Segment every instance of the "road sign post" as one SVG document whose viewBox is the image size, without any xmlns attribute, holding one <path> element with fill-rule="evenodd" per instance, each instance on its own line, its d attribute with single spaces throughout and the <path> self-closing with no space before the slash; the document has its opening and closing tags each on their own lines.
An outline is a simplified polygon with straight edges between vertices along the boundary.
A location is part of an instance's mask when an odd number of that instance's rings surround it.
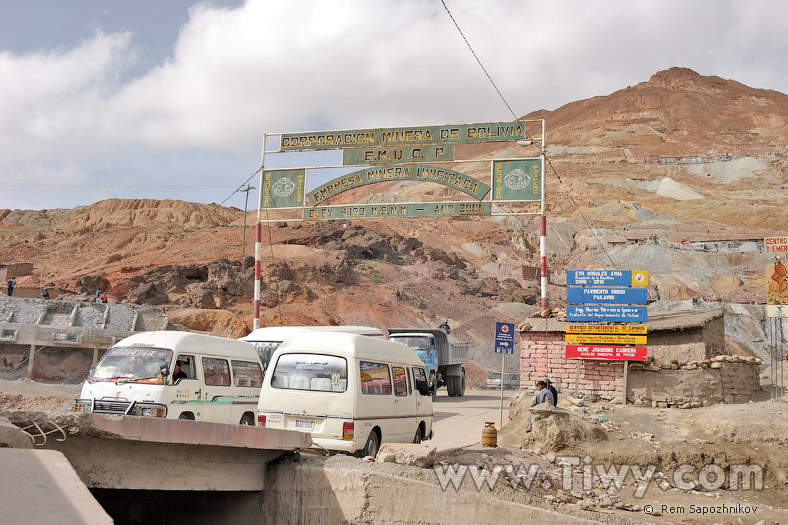
<svg viewBox="0 0 788 525">
<path fill-rule="evenodd" d="M 495 349 L 495 353 L 500 353 L 502 357 L 500 383 L 500 426 L 503 427 L 503 397 L 505 356 L 514 353 L 514 323 L 496 322 Z"/>
</svg>

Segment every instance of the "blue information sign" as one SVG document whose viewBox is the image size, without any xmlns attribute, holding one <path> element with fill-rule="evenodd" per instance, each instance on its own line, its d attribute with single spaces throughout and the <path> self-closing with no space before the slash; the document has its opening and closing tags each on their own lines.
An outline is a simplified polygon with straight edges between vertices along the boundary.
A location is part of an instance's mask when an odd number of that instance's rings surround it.
<svg viewBox="0 0 788 525">
<path fill-rule="evenodd" d="M 648 321 L 647 306 L 624 306 L 620 305 L 616 306 L 596 305 L 567 305 L 567 321 L 579 321 L 583 322 L 594 321 L 624 322 L 637 323 L 644 323 Z"/>
<path fill-rule="evenodd" d="M 495 353 L 508 354 L 514 354 L 514 323 L 507 323 L 497 322 L 496 325 L 495 348 Z"/>
<path fill-rule="evenodd" d="M 567 270 L 567 286 L 596 286 L 600 285 L 607 286 L 632 286 L 632 272 L 629 270 Z"/>
<path fill-rule="evenodd" d="M 620 288 L 598 287 L 588 287 L 586 288 L 567 288 L 567 303 L 592 304 L 634 304 L 643 305 L 647 304 L 647 288 Z"/>
<path fill-rule="evenodd" d="M 648 271 L 616 270 L 567 270 L 567 286 L 636 286 L 648 286 Z"/>
</svg>

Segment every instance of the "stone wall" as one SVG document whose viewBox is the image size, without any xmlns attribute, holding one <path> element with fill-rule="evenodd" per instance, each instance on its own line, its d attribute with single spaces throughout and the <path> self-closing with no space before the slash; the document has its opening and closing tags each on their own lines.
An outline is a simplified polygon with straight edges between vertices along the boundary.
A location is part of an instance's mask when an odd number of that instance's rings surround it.
<svg viewBox="0 0 788 525">
<path fill-rule="evenodd" d="M 725 346 L 725 340 L 724 336 L 725 326 L 724 316 L 707 321 L 704 327 L 693 327 L 688 329 L 653 332 L 648 333 L 649 355 L 660 361 L 675 359 L 674 353 L 684 351 L 676 347 L 688 345 L 697 350 L 697 355 L 693 354 L 691 358 L 685 356 L 684 361 L 694 359 L 698 360 L 724 354 Z"/>
<path fill-rule="evenodd" d="M 690 408 L 705 406 L 718 403 L 747 403 L 755 393 L 760 391 L 759 360 L 755 358 L 734 356 L 717 356 L 709 360 L 682 364 L 672 363 L 662 364 L 664 368 L 651 366 L 644 368 L 640 365 L 631 365 L 628 371 L 627 394 L 627 402 L 640 406 Z"/>
<path fill-rule="evenodd" d="M 551 380 L 561 395 L 582 395 L 589 398 L 611 400 L 621 397 L 623 389 L 623 363 L 619 361 L 591 360 L 570 360 L 565 358 L 564 332 L 522 332 L 521 337 L 520 382 L 522 388 L 533 390 L 535 382 L 547 378 Z"/>
</svg>

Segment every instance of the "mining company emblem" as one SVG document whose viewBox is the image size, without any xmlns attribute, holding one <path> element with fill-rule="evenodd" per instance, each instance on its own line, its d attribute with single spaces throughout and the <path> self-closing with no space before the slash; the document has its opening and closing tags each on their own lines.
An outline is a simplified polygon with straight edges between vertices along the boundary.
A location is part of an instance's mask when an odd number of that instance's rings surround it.
<svg viewBox="0 0 788 525">
<path fill-rule="evenodd" d="M 516 168 L 509 172 L 503 179 L 504 185 L 511 190 L 522 190 L 528 187 L 530 183 L 530 178 L 523 170 Z"/>
<path fill-rule="evenodd" d="M 296 185 L 290 180 L 288 178 L 282 177 L 277 182 L 272 185 L 271 190 L 274 195 L 280 198 L 284 198 L 292 195 L 296 188 Z"/>
</svg>

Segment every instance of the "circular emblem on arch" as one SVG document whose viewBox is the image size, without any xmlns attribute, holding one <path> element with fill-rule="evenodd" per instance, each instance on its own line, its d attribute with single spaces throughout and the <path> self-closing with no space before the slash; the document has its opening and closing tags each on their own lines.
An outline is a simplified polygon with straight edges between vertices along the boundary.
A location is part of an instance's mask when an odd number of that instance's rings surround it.
<svg viewBox="0 0 788 525">
<path fill-rule="evenodd" d="M 271 186 L 271 191 L 276 197 L 284 198 L 292 195 L 296 188 L 296 186 L 290 179 L 283 177 L 276 182 Z"/>
<path fill-rule="evenodd" d="M 503 181 L 506 187 L 513 190 L 522 190 L 528 187 L 530 183 L 530 178 L 520 167 L 512 170 L 506 175 L 504 177 Z"/>
</svg>

